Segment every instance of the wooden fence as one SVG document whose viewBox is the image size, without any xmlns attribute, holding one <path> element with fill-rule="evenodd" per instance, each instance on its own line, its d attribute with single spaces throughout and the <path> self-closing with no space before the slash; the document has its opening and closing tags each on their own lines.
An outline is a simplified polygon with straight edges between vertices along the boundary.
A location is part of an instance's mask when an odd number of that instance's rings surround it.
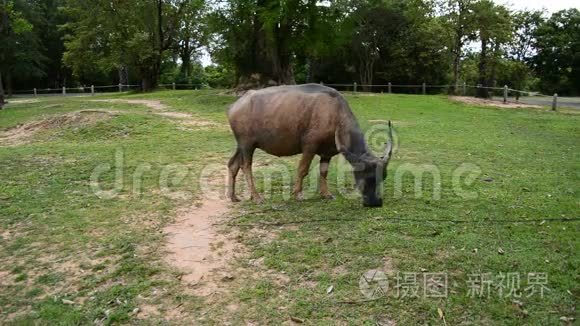
<svg viewBox="0 0 580 326">
<path fill-rule="evenodd" d="M 497 96 L 503 97 L 503 102 L 507 103 L 511 93 L 516 99 L 521 96 L 548 97 L 552 98 L 551 103 L 552 109 L 556 110 L 558 106 L 558 94 L 551 96 L 529 91 L 518 90 L 510 88 L 506 85 L 503 87 L 485 87 L 481 85 L 468 85 L 465 82 L 459 85 L 429 85 L 425 83 L 419 84 L 394 84 L 390 82 L 386 84 L 374 84 L 370 85 L 358 84 L 354 82 L 350 84 L 326 84 L 320 81 L 320 84 L 335 88 L 340 91 L 353 92 L 369 91 L 379 93 L 385 93 L 389 94 L 393 93 L 434 94 L 439 94 L 444 93 L 451 94 L 457 88 L 462 96 L 473 96 L 478 88 L 484 88 L 489 90 Z M 79 95 L 90 95 L 92 96 L 97 94 L 140 90 L 142 85 L 134 85 L 118 84 L 116 85 L 78 87 L 66 88 L 68 87 L 39 89 L 35 88 L 28 90 L 24 90 L 14 91 L 13 94 L 19 96 L 41 96 L 54 95 L 68 96 Z M 184 84 L 173 83 L 169 84 L 160 84 L 159 87 L 172 90 L 199 89 L 207 87 L 201 84 Z"/>
</svg>

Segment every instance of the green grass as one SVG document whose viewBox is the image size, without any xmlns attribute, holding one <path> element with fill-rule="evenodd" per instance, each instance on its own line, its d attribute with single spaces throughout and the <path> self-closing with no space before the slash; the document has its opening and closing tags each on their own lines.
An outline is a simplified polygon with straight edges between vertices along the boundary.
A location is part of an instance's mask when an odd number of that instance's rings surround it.
<svg viewBox="0 0 580 326">
<path fill-rule="evenodd" d="M 437 96 L 386 95 L 380 96 L 347 95 L 364 131 L 374 124 L 368 120 L 389 119 L 394 121 L 401 144 L 391 163 L 385 189 L 385 207 L 378 209 L 362 209 L 360 200 L 339 197 L 334 201 L 320 201 L 313 186 L 306 201 L 283 200 L 284 186 L 279 178 L 272 181 L 274 195 L 261 206 L 243 202 L 228 228 L 241 232 L 239 238 L 248 248 L 248 256 L 235 264 L 240 268 L 227 294 L 213 301 L 184 294 L 174 272 L 162 262 L 163 227 L 173 219 L 175 209 L 187 202 L 160 195 L 158 181 L 162 169 L 169 164 L 182 164 L 190 171 L 183 182 L 170 185 L 171 189 L 198 195 L 197 176 L 206 163 L 226 163 L 235 144 L 227 128 L 184 128 L 137 105 L 90 102 L 88 98 L 48 98 L 35 103 L 12 104 L 0 112 L 0 130 L 46 116 L 87 109 L 113 109 L 121 114 L 85 127 L 47 129 L 34 135 L 30 143 L 0 148 L 0 276 L 0 323 L 84 324 L 96 321 L 115 324 L 137 322 L 132 311 L 144 303 L 167 307 L 182 306 L 189 320 L 207 323 L 283 323 L 294 317 L 311 324 L 374 324 L 387 318 L 400 324 L 442 324 L 437 309 L 443 310 L 447 324 L 559 324 L 561 316 L 573 317 L 580 292 L 579 222 L 524 222 L 531 220 L 579 217 L 580 156 L 579 116 L 572 113 L 522 109 L 511 110 L 468 106 Z M 448 298 L 397 298 L 390 296 L 367 302 L 358 287 L 361 275 L 371 269 L 387 270 L 392 289 L 396 272 L 440 272 L 448 274 Z M 469 273 L 518 272 L 521 276 L 521 288 L 528 286 L 527 272 L 547 272 L 549 291 L 543 297 L 499 298 L 474 298 L 467 296 Z M 236 98 L 205 90 L 114 95 L 121 98 L 158 99 L 176 111 L 187 112 L 204 119 L 226 123 L 225 109 Z M 123 188 L 114 199 L 101 199 L 93 194 L 88 182 L 95 165 L 113 162 L 117 151 L 123 152 Z M 411 173 L 404 174 L 401 193 L 395 194 L 395 171 L 409 164 L 436 166 L 441 176 L 441 199 L 432 198 L 436 188 L 426 175 L 423 195 L 416 199 Z M 453 188 L 453 172 L 465 162 L 478 167 L 482 173 L 463 189 L 476 193 L 476 199 L 461 199 Z M 140 192 L 133 191 L 132 172 L 147 163 Z M 256 159 L 286 164 L 294 174 L 296 158 L 275 160 L 260 152 Z M 114 186 L 114 169 L 100 176 L 105 188 Z M 331 190 L 337 194 L 336 158 L 330 171 Z M 257 271 L 246 261 L 263 257 L 263 267 Z M 234 310 L 225 308 L 234 303 L 240 306 Z M 522 310 L 512 301 L 522 301 Z M 465 223 L 439 221 L 459 220 Z"/>
</svg>

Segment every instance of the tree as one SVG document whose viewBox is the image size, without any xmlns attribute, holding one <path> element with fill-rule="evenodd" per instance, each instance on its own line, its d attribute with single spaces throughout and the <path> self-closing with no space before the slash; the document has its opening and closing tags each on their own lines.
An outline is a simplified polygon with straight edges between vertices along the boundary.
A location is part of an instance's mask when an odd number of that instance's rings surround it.
<svg viewBox="0 0 580 326">
<path fill-rule="evenodd" d="M 296 30 L 300 7 L 305 3 L 299 1 L 257 0 L 252 1 L 240 0 L 230 0 L 214 11 L 213 20 L 214 31 L 220 35 L 215 39 L 217 44 L 213 50 L 215 56 L 222 62 L 228 62 L 235 68 L 237 77 L 237 89 L 243 89 L 258 88 L 270 85 L 295 84 L 291 62 L 293 55 L 291 45 L 300 31 Z"/>
<path fill-rule="evenodd" d="M 375 68 L 375 63 L 381 58 L 388 56 L 391 49 L 390 43 L 395 42 L 401 35 L 407 23 L 406 18 L 400 8 L 392 7 L 386 7 L 382 5 L 374 6 L 363 6 L 353 13 L 354 27 L 352 41 L 352 48 L 358 59 L 358 68 L 359 80 L 365 91 L 370 90 L 369 86 L 373 83 Z"/>
<path fill-rule="evenodd" d="M 43 58 L 42 78 L 29 78 L 19 75 L 15 83 L 21 87 L 30 89 L 32 87 L 45 87 L 56 88 L 66 85 L 70 85 L 74 82 L 70 70 L 63 65 L 62 59 L 65 48 L 63 39 L 64 33 L 58 26 L 67 23 L 67 18 L 59 8 L 65 4 L 65 0 L 39 0 L 31 1 L 27 1 L 32 7 L 32 15 L 26 17 L 33 26 L 33 31 L 38 39 L 39 50 Z"/>
<path fill-rule="evenodd" d="M 507 46 L 507 57 L 502 59 L 502 65 L 501 70 L 506 78 L 503 83 L 517 89 L 528 89 L 528 81 L 532 76 L 530 64 L 535 52 L 534 46 L 536 30 L 542 22 L 542 11 L 519 11 L 512 14 L 512 38 Z M 520 98 L 520 93 L 516 91 L 516 100 Z"/>
<path fill-rule="evenodd" d="M 79 0 L 68 0 L 67 12 L 74 20 L 64 26 L 68 32 L 65 44 L 67 50 L 64 56 L 64 61 L 78 77 L 84 74 L 107 73 L 127 67 L 135 68 L 142 81 L 142 86 L 145 91 L 151 90 L 157 87 L 163 61 L 168 51 L 173 53 L 178 47 L 178 34 L 182 27 L 183 15 L 190 7 L 198 5 L 199 1 L 193 0 L 157 0 L 153 2 L 148 0 L 124 1 L 116 1 L 96 0 L 88 2 Z"/>
<path fill-rule="evenodd" d="M 532 58 L 534 54 L 534 46 L 536 33 L 538 28 L 543 22 L 543 11 L 520 11 L 514 13 L 512 16 L 512 39 L 509 44 L 509 56 L 515 60 L 521 62 L 529 62 Z"/>
<path fill-rule="evenodd" d="M 181 17 L 180 25 L 177 38 L 178 53 L 181 61 L 181 73 L 187 81 L 191 76 L 193 67 L 192 62 L 193 57 L 206 42 L 208 30 L 205 23 L 205 11 L 206 9 L 204 1 L 200 0 L 193 0 L 185 8 Z M 201 21 L 205 24 L 200 24 Z"/>
<path fill-rule="evenodd" d="M 444 16 L 451 32 L 452 45 L 450 48 L 453 59 L 453 67 L 452 67 L 454 91 L 456 95 L 459 90 L 459 85 L 460 65 L 463 54 L 463 50 L 466 43 L 473 39 L 475 31 L 474 22 L 474 5 L 475 1 L 471 0 L 449 0 L 443 3 L 443 10 Z"/>
<path fill-rule="evenodd" d="M 280 84 L 295 84 L 294 65 L 299 63 L 307 65 L 307 79 L 313 80 L 315 63 L 322 57 L 336 49 L 338 43 L 344 40 L 337 32 L 340 22 L 344 20 L 342 8 L 346 7 L 341 1 L 323 2 L 315 0 L 292 0 L 288 1 L 270 0 L 229 0 L 223 5 L 214 7 L 212 15 L 213 44 L 211 48 L 212 56 L 219 64 L 232 67 L 236 74 L 236 88 L 241 89 L 257 88 Z"/>
<path fill-rule="evenodd" d="M 501 46 L 509 41 L 511 36 L 511 26 L 510 13 L 504 6 L 496 5 L 490 0 L 481 0 L 473 5 L 475 16 L 474 21 L 481 47 L 478 70 L 479 70 L 479 83 L 482 87 L 477 89 L 476 97 L 489 98 L 489 92 L 486 87 L 492 86 L 495 75 L 495 71 L 494 58 L 501 55 Z"/>
<path fill-rule="evenodd" d="M 13 1 L 3 0 L 0 4 L 0 35 L 1 39 L 0 46 L 0 109 L 5 103 L 5 96 L 4 81 L 7 81 L 9 95 L 11 91 L 11 74 L 23 68 L 22 72 L 36 71 L 35 63 L 37 63 L 32 56 L 36 53 L 34 46 L 34 35 L 31 34 L 32 26 L 25 18 L 21 9 L 17 7 Z"/>
<path fill-rule="evenodd" d="M 577 8 L 555 12 L 548 20 L 540 25 L 535 34 L 535 46 L 537 53 L 533 59 L 533 63 L 536 70 L 540 77 L 540 87 L 542 91 L 549 93 L 554 93 L 570 95 L 576 95 L 580 94 L 580 12 Z"/>
</svg>

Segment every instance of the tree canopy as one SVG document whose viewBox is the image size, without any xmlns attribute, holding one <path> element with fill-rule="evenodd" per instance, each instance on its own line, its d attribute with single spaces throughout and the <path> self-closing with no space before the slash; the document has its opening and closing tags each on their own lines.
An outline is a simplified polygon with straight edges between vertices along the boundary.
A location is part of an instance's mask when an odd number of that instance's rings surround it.
<svg viewBox="0 0 580 326">
<path fill-rule="evenodd" d="M 207 87 L 233 87 L 244 89 L 305 82 L 358 83 L 366 90 L 374 90 L 367 85 L 392 83 L 409 84 L 456 85 L 451 91 L 457 92 L 461 82 L 493 87 L 507 84 L 511 87 L 565 95 L 579 95 L 580 88 L 580 12 L 574 8 L 549 15 L 539 11 L 517 11 L 488 0 L 228 0 L 216 2 L 201 0 L 0 0 L 0 91 L 6 90 L 90 85 L 137 84 L 144 90 L 153 90 L 161 83 L 196 84 Z M 211 65 L 204 67 L 200 59 L 210 55 Z M 489 96 L 483 89 L 479 96 Z"/>
</svg>

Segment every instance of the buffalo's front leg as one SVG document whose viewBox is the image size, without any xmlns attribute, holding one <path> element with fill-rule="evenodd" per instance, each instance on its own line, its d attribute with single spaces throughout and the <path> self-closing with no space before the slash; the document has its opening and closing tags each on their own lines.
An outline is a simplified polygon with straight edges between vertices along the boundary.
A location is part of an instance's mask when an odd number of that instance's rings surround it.
<svg viewBox="0 0 580 326">
<path fill-rule="evenodd" d="M 330 160 L 331 160 L 331 157 L 321 157 L 320 162 L 320 170 L 319 189 L 321 197 L 327 199 L 334 199 L 334 196 L 330 193 L 328 189 L 327 178 Z"/>
<path fill-rule="evenodd" d="M 293 194 L 297 200 L 303 200 L 303 196 L 302 191 L 303 181 L 304 177 L 308 174 L 310 165 L 315 154 L 314 153 L 304 152 L 299 164 L 298 171 L 297 179 L 293 190 Z"/>
<path fill-rule="evenodd" d="M 254 202 L 259 204 L 263 201 L 262 197 L 259 195 L 255 187 L 254 180 L 252 172 L 252 165 L 253 155 L 255 148 L 248 149 L 242 150 L 242 155 L 243 159 L 242 164 L 242 169 L 246 178 L 247 183 L 251 194 L 251 198 Z"/>
</svg>

